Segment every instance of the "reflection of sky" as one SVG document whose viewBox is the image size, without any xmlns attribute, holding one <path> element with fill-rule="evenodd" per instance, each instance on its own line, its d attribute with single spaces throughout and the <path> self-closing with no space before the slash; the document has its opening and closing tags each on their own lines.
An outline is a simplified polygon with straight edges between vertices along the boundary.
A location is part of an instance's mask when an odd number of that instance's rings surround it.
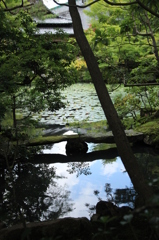
<svg viewBox="0 0 159 240">
<path fill-rule="evenodd" d="M 88 203 L 95 206 L 98 201 L 97 197 L 94 194 L 94 190 L 98 190 L 100 192 L 99 197 L 106 201 L 107 199 L 106 193 L 104 191 L 104 187 L 106 183 L 110 183 L 111 187 L 114 191 L 117 188 L 122 188 L 131 187 L 132 185 L 127 173 L 123 171 L 126 170 L 125 169 L 119 157 L 117 156 L 116 161 L 103 165 L 102 160 L 97 160 L 89 163 L 92 174 L 87 176 L 81 174 L 77 179 L 76 174 L 69 174 L 67 170 L 69 165 L 60 163 L 53 164 L 56 168 L 57 175 L 62 175 L 66 177 L 66 178 L 58 180 L 59 185 L 62 186 L 66 184 L 71 192 L 70 198 L 73 200 L 75 209 L 71 212 L 69 214 L 70 217 L 80 217 L 84 216 L 89 218 L 88 210 L 84 204 Z M 66 142 L 62 142 L 57 144 L 54 144 L 52 150 L 44 150 L 44 153 L 56 153 L 65 154 L 65 148 Z M 91 150 L 92 144 L 89 144 L 89 151 Z"/>
</svg>

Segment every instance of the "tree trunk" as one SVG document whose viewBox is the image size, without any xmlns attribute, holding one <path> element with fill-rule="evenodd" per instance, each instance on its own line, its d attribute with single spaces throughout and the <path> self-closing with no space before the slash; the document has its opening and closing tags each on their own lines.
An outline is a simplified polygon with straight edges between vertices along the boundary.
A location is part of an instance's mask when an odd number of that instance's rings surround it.
<svg viewBox="0 0 159 240">
<path fill-rule="evenodd" d="M 89 44 L 85 36 L 82 26 L 81 20 L 78 12 L 77 7 L 71 7 L 72 5 L 76 6 L 75 0 L 69 0 L 69 8 L 73 23 L 74 33 L 78 44 L 84 57 L 94 85 L 99 99 L 104 112 L 110 126 L 112 130 L 117 147 L 119 154 L 126 169 L 134 186 L 135 190 L 142 196 L 145 202 L 152 196 L 152 189 L 148 185 L 145 180 L 143 173 L 139 166 L 133 153 L 128 140 L 125 133 L 121 122 L 119 118 L 112 102 L 105 84 L 97 62 Z"/>
</svg>

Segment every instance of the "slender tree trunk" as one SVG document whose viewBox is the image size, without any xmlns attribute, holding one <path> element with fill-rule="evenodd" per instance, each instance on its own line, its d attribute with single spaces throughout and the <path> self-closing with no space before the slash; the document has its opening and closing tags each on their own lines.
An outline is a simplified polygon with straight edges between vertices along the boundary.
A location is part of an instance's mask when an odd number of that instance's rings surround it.
<svg viewBox="0 0 159 240">
<path fill-rule="evenodd" d="M 16 103 L 15 96 L 13 96 L 13 126 L 16 130 L 16 112 L 15 114 L 16 108 Z"/>
<path fill-rule="evenodd" d="M 119 154 L 126 169 L 130 177 L 135 189 L 138 193 L 138 194 L 142 196 L 145 202 L 152 196 L 152 190 L 146 182 L 142 172 L 139 166 L 133 153 L 125 133 L 121 122 L 119 118 L 112 102 L 105 84 L 97 62 L 83 31 L 81 20 L 78 11 L 76 7 L 69 7 L 69 8 L 73 23 L 74 33 L 79 46 L 84 57 L 94 85 L 99 99 L 104 112 L 110 126 L 112 130 Z M 76 5 L 75 0 L 69 0 L 69 5 Z"/>
</svg>

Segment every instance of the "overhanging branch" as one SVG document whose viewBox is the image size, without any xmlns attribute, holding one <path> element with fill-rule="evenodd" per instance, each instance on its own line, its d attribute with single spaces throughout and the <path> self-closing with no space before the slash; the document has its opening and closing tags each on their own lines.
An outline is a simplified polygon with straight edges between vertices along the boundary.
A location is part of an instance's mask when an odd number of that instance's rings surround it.
<svg viewBox="0 0 159 240">
<path fill-rule="evenodd" d="M 5 0 L 2 0 L 2 2 L 5 7 L 6 8 L 2 11 L 6 12 L 10 12 L 10 13 L 15 10 L 21 8 L 26 8 L 31 6 L 35 4 L 33 3 L 32 3 L 25 5 L 24 4 L 23 0 L 22 0 L 21 4 L 11 8 L 8 8 L 7 4 L 3 1 Z"/>
<path fill-rule="evenodd" d="M 136 0 L 137 3 L 144 9 L 153 15 L 159 18 L 159 14 L 154 11 L 153 10 L 149 8 L 145 5 L 139 0 Z"/>
<path fill-rule="evenodd" d="M 89 3 L 85 5 L 81 5 L 83 6 L 79 5 L 75 4 L 77 5 L 71 5 L 64 3 L 60 3 L 55 0 L 53 0 L 57 5 L 71 7 L 85 8 L 94 4 L 102 0 L 96 0 Z M 117 3 L 111 2 L 107 0 L 105 0 L 103 1 L 110 5 L 117 6 L 127 6 L 135 4 L 137 4 L 137 3 L 136 1 L 127 3 Z"/>
<path fill-rule="evenodd" d="M 121 3 L 122 2 L 118 3 L 112 2 L 108 0 L 104 0 L 104 2 L 112 6 L 129 6 L 134 4 L 138 4 L 139 5 L 144 9 L 153 15 L 159 18 L 159 14 L 158 14 L 154 11 L 146 6 L 139 0 L 138 0 L 131 2 L 123 3 L 125 2 Z M 85 8 L 94 4 L 100 1 L 101 0 L 96 0 L 91 2 L 88 4 L 82 6 L 80 5 L 71 5 L 64 3 L 60 3 L 55 0 L 53 0 L 57 5 L 71 7 Z"/>
<path fill-rule="evenodd" d="M 125 3 L 119 3 L 111 2 L 107 0 L 105 0 L 103 1 L 110 5 L 115 6 L 129 6 L 135 4 L 137 4 L 137 1 Z"/>
<path fill-rule="evenodd" d="M 94 4 L 97 2 L 101 1 L 100 0 L 96 0 L 88 4 L 84 5 L 71 5 L 64 3 L 60 3 L 55 0 L 52 0 L 58 5 L 63 6 L 72 7 L 85 8 Z"/>
</svg>

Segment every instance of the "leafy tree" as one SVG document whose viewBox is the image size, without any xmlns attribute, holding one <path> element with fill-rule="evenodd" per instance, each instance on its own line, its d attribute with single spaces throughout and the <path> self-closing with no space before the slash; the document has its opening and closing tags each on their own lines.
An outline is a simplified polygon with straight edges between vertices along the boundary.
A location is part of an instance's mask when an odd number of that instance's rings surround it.
<svg viewBox="0 0 159 240">
<path fill-rule="evenodd" d="M 115 106 L 121 118 L 129 116 L 133 117 L 133 121 L 124 121 L 124 122 L 128 128 L 132 127 L 140 117 L 139 113 L 143 110 L 148 112 L 147 116 L 152 115 L 158 108 L 158 88 L 153 86 L 158 84 L 158 43 L 159 39 L 158 24 L 158 18 L 145 10 L 144 8 L 137 4 L 133 4 L 124 6 L 118 1 L 115 2 L 113 7 L 108 4 L 107 0 L 105 4 L 100 2 L 94 5 L 91 5 L 90 11 L 85 12 L 92 18 L 90 28 L 86 33 L 88 39 L 93 49 L 104 79 L 108 83 L 124 83 L 125 86 L 131 86 L 133 87 L 126 90 L 127 96 L 124 94 L 117 97 L 115 101 Z M 158 6 L 153 3 L 150 8 L 155 7 L 157 12 L 157 6 Z M 142 121 L 146 121 L 145 115 Z M 140 86 L 140 88 L 134 87 L 135 86 Z M 151 87 L 147 85 L 153 85 Z"/>
<path fill-rule="evenodd" d="M 91 45 L 94 46 L 95 54 L 98 60 L 99 66 L 105 79 L 106 78 L 108 83 L 116 82 L 143 84 L 149 82 L 156 82 L 158 78 L 158 41 L 159 37 L 158 28 L 158 19 L 156 16 L 152 15 L 137 4 L 130 5 L 121 7 L 122 3 L 118 5 L 119 1 L 116 1 L 113 7 L 107 4 L 107 0 L 105 4 L 100 2 L 91 6 L 91 10 L 86 12 L 92 19 L 92 23 L 90 29 L 87 34 Z M 128 1 L 123 1 L 124 3 Z"/>
<path fill-rule="evenodd" d="M 36 2 L 35 0 L 34 5 L 31 6 L 28 10 L 29 14 L 34 18 L 42 19 L 42 20 L 46 18 L 48 19 L 49 18 L 54 18 L 55 16 L 56 15 L 52 15 L 54 14 L 48 10 L 43 3 L 43 1 L 41 0 L 37 1 Z"/>
<path fill-rule="evenodd" d="M 61 90 L 76 80 L 76 73 L 75 68 L 70 64 L 75 57 L 76 47 L 60 30 L 56 35 L 46 34 L 40 36 L 37 31 L 35 22 L 25 9 L 25 5 L 29 7 L 33 4 L 25 4 L 22 0 L 22 4 L 6 1 L 1 1 L 0 20 L 0 89 L 1 99 L 0 103 L 1 111 L 0 117 L 1 127 L 0 156 L 3 163 L 7 165 L 8 173 L 6 177 L 7 181 L 6 185 L 7 190 L 4 194 L 3 208 L 1 210 L 1 216 L 7 212 L 8 216 L 7 221 L 10 224 L 13 220 L 14 224 L 20 221 L 26 226 L 25 220 L 31 221 L 56 218 L 71 210 L 73 205 L 68 202 L 70 193 L 59 188 L 50 193 L 47 193 L 47 188 L 52 181 L 52 177 L 55 177 L 55 170 L 50 168 L 48 170 L 46 165 L 42 166 L 36 166 L 21 164 L 15 165 L 19 159 L 23 161 L 30 159 L 36 153 L 32 147 L 28 154 L 26 146 L 26 140 L 33 135 L 32 127 L 36 124 L 32 118 L 34 114 L 42 111 L 48 109 L 52 111 L 64 106 L 60 94 Z M 7 120 L 8 117 L 12 117 L 12 121 Z M 24 175 L 28 181 L 24 183 Z M 18 196 L 20 191 L 23 199 Z M 35 188 L 40 192 L 40 198 L 39 196 Z M 29 190 L 32 185 L 33 190 Z M 48 210 L 51 206 L 51 212 Z"/>
<path fill-rule="evenodd" d="M 70 66 L 71 63 L 74 58 L 76 50 L 74 45 L 66 39 L 66 36 L 60 31 L 57 35 L 45 34 L 39 37 L 35 24 L 29 14 L 25 11 L 21 11 L 14 17 L 9 18 L 7 14 L 2 11 L 0 13 L 0 40 L 0 78 L 1 106 L 2 108 L 1 121 L 6 112 L 12 112 L 13 118 L 13 127 L 17 128 L 17 122 L 16 113 L 21 111 L 22 115 L 31 116 L 36 113 L 48 108 L 49 110 L 53 111 L 64 106 L 63 102 L 61 101 L 60 92 L 63 88 L 75 81 L 76 76 L 74 67 Z M 59 38 L 58 45 L 56 41 Z"/>
</svg>

